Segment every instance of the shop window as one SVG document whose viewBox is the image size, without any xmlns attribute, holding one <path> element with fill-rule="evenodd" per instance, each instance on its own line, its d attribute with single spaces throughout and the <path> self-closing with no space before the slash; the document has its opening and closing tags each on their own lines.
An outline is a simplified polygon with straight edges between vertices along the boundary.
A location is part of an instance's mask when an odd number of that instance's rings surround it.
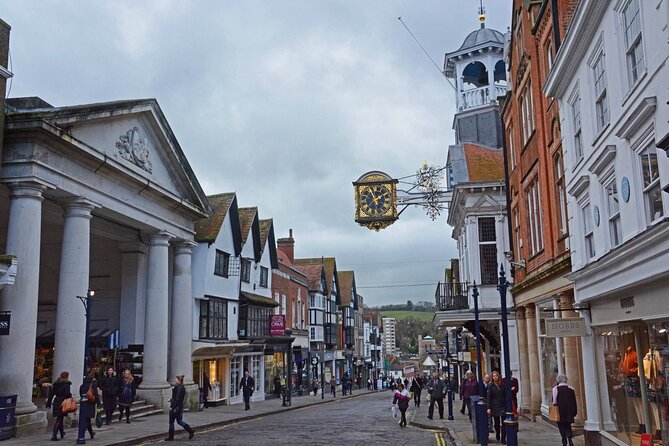
<svg viewBox="0 0 669 446">
<path fill-rule="evenodd" d="M 626 444 L 640 444 L 641 433 L 651 433 L 656 441 L 662 438 L 669 438 L 669 425 L 667 419 L 667 394 L 666 377 L 669 370 L 669 346 L 667 336 L 668 322 L 657 322 L 648 324 L 625 325 L 621 324 L 597 327 L 595 333 L 600 340 L 601 351 L 597 352 L 603 356 L 612 424 L 614 428 L 608 432 Z"/>
<path fill-rule="evenodd" d="M 558 307 L 557 301 L 550 301 L 537 305 L 537 318 L 539 339 L 541 355 L 541 375 L 542 401 L 544 405 L 550 405 L 552 398 L 552 389 L 555 385 L 557 376 L 564 373 L 564 359 L 562 353 L 562 346 L 561 339 L 546 336 L 546 319 L 551 319 L 556 317 L 552 310 Z"/>
<path fill-rule="evenodd" d="M 241 357 L 237 356 L 232 358 L 230 365 L 230 383 L 229 394 L 231 398 L 236 397 L 240 395 L 239 384 L 243 375 L 242 367 L 241 362 Z"/>
</svg>

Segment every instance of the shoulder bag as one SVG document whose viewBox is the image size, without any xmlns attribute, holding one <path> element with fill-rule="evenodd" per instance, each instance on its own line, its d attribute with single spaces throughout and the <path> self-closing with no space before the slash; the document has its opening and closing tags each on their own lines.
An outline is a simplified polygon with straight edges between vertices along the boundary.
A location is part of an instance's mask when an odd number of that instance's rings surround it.
<svg viewBox="0 0 669 446">
<path fill-rule="evenodd" d="M 64 399 L 62 403 L 61 404 L 61 412 L 65 415 L 71 413 L 76 412 L 77 408 L 77 404 L 74 398 L 70 397 L 65 399 Z"/>
</svg>

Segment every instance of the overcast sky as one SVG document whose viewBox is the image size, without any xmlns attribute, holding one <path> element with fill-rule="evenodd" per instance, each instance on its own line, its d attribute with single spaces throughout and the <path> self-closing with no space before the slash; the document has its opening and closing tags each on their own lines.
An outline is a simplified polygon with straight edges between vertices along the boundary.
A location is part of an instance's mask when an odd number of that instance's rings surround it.
<svg viewBox="0 0 669 446">
<path fill-rule="evenodd" d="M 424 162 L 444 166 L 447 146 L 455 141 L 451 126 L 456 105 L 453 91 L 398 20 L 400 15 L 439 65 L 443 65 L 444 53 L 458 48 L 468 33 L 478 28 L 478 0 L 220 1 L 168 1 L 0 0 L 0 17 L 12 26 L 10 97 L 38 96 L 55 106 L 152 97 L 157 99 L 207 195 L 236 190 L 240 206 L 258 206 L 261 218 L 274 218 L 276 237 L 284 237 L 293 229 L 296 257 L 335 256 L 339 270 L 354 269 L 359 292 L 369 305 L 434 299 L 434 291 L 448 260 L 458 253 L 444 214 L 433 223 L 418 206 L 406 210 L 395 224 L 377 234 L 354 223 L 353 181 L 366 171 L 381 170 L 396 178 L 413 174 Z M 510 24 L 511 0 L 486 0 L 487 26 L 504 32 Z"/>
</svg>

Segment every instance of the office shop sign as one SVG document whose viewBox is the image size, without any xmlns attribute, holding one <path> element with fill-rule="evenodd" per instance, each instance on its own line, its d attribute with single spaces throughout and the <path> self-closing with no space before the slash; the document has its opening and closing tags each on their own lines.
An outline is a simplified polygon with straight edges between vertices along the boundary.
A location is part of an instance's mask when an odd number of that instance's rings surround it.
<svg viewBox="0 0 669 446">
<path fill-rule="evenodd" d="M 545 319 L 546 337 L 580 337 L 585 336 L 586 332 L 585 325 L 585 319 L 581 317 L 576 317 L 572 318 Z"/>
</svg>

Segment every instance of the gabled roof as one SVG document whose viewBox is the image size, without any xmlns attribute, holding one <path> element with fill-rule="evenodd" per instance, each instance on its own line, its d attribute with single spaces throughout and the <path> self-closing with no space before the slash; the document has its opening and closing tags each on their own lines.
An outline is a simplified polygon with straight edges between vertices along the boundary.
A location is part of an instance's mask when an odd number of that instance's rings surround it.
<svg viewBox="0 0 669 446">
<path fill-rule="evenodd" d="M 276 243 L 273 226 L 273 219 L 265 219 L 259 220 L 260 242 L 260 247 L 261 253 L 264 252 L 266 246 L 270 247 L 269 248 L 270 260 L 272 268 L 278 268 L 278 263 Z"/>
<path fill-rule="evenodd" d="M 217 238 L 226 216 L 230 215 L 230 221 L 231 225 L 235 251 L 235 255 L 239 255 L 241 251 L 241 234 L 236 194 L 233 192 L 229 193 L 224 193 L 208 196 L 207 198 L 212 209 L 210 216 L 197 221 L 195 226 L 196 232 L 195 240 L 199 242 L 204 242 L 213 243 Z"/>
<path fill-rule="evenodd" d="M 357 309 L 357 297 L 355 294 L 355 275 L 354 271 L 341 271 L 337 273 L 339 281 L 341 298 L 343 306 L 349 306 L 351 302 L 354 304 L 354 308 Z"/>
<path fill-rule="evenodd" d="M 242 243 L 246 244 L 249 234 L 253 233 L 254 249 L 254 261 L 259 262 L 262 255 L 260 236 L 260 228 L 257 207 L 247 207 L 243 208 L 239 208 L 239 215 Z"/>
<path fill-rule="evenodd" d="M 341 305 L 341 289 L 337 275 L 336 265 L 336 261 L 334 257 L 327 258 L 323 257 L 321 258 L 315 258 L 295 259 L 294 264 L 297 265 L 323 264 L 325 270 L 325 274 L 327 290 L 329 293 L 333 288 L 333 279 L 337 281 L 337 288 L 340 292 L 337 295 L 337 305 Z"/>
<path fill-rule="evenodd" d="M 294 262 L 294 268 L 302 272 L 306 276 L 308 285 L 309 291 L 318 291 L 320 288 L 321 278 L 325 277 L 325 270 L 323 264 L 311 264 L 299 265 Z"/>
<path fill-rule="evenodd" d="M 108 147 L 93 147 L 88 142 L 77 138 L 77 129 L 83 125 L 94 123 L 107 119 L 130 117 L 142 120 L 158 139 L 157 144 L 165 149 L 159 155 L 160 160 L 151 157 L 154 163 L 160 161 L 170 168 L 170 174 L 175 181 L 178 196 L 171 198 L 180 202 L 182 206 L 190 205 L 193 210 L 201 215 L 206 215 L 211 211 L 204 192 L 156 99 L 152 98 L 115 101 L 59 107 L 54 107 L 36 96 L 31 98 L 9 98 L 6 102 L 7 110 L 7 129 L 35 128 L 36 124 L 41 129 L 85 150 L 98 161 L 125 171 L 136 177 L 140 169 L 128 168 L 128 163 L 116 160 L 107 154 Z M 146 182 L 143 172 L 139 178 Z"/>
<path fill-rule="evenodd" d="M 503 150 L 469 143 L 464 143 L 464 153 L 467 165 L 469 181 L 478 181 L 501 180 L 505 179 L 504 173 Z"/>
</svg>

